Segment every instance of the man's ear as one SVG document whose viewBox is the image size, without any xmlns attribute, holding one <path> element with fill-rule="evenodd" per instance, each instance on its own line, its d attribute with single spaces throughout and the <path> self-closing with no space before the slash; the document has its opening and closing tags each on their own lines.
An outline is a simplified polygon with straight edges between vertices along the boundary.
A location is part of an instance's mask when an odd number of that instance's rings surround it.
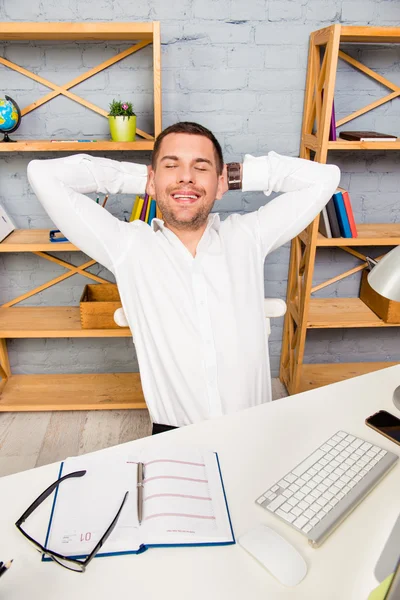
<svg viewBox="0 0 400 600">
<path fill-rule="evenodd" d="M 218 183 L 216 196 L 216 200 L 220 200 L 224 194 L 228 191 L 227 169 L 226 164 L 225 164 L 223 168 L 222 174 L 218 177 Z"/>
<path fill-rule="evenodd" d="M 155 194 L 155 188 L 154 181 L 155 173 L 151 165 L 147 165 L 149 166 L 147 167 L 148 173 L 146 187 L 146 193 L 156 199 Z"/>
</svg>

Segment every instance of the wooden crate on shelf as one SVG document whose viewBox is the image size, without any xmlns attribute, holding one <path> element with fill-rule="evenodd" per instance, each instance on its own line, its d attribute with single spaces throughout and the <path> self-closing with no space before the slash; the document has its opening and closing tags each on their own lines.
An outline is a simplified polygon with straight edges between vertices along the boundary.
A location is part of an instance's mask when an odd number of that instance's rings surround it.
<svg viewBox="0 0 400 600">
<path fill-rule="evenodd" d="M 107 284 L 87 284 L 84 289 L 83 293 L 80 300 L 80 315 L 82 328 L 87 329 L 102 329 L 119 328 L 114 319 L 114 314 L 116 310 L 122 307 L 117 285 L 109 283 Z"/>
<path fill-rule="evenodd" d="M 386 298 L 375 291 L 370 285 L 368 281 L 368 272 L 364 271 L 361 282 L 360 291 L 360 299 L 376 314 L 386 323 L 400 324 L 400 303 Z"/>
</svg>

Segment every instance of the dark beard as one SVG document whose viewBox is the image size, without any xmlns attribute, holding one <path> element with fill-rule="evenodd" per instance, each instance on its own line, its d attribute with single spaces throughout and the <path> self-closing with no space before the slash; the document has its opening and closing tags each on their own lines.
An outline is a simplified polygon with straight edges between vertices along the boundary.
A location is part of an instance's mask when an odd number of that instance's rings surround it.
<svg viewBox="0 0 400 600">
<path fill-rule="evenodd" d="M 198 229 L 204 225 L 207 221 L 210 213 L 212 209 L 213 204 L 208 211 L 205 207 L 202 207 L 198 213 L 189 221 L 182 221 L 176 218 L 173 213 L 159 203 L 159 207 L 162 213 L 162 217 L 166 224 L 171 226 L 178 230 L 194 231 Z"/>
</svg>

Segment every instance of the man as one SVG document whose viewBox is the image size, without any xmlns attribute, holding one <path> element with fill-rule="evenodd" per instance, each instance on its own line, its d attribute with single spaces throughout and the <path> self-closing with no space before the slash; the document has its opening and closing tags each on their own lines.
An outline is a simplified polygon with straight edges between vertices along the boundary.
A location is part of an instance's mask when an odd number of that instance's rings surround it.
<svg viewBox="0 0 400 600">
<path fill-rule="evenodd" d="M 184 122 L 166 128 L 155 141 L 151 167 L 84 155 L 76 155 L 65 158 L 29 162 L 28 178 L 37 196 L 54 222 L 67 238 L 84 252 L 109 269 L 115 276 L 127 320 L 134 336 L 144 394 L 153 424 L 153 433 L 233 412 L 271 400 L 270 376 L 266 328 L 263 309 L 264 297 L 263 265 L 266 255 L 292 238 L 305 228 L 323 208 L 337 187 L 340 173 L 337 167 L 281 156 L 273 152 L 264 157 L 245 156 L 243 165 L 228 165 L 225 174 L 221 147 L 211 132 L 199 124 Z M 164 220 L 154 219 L 151 227 L 140 221 L 125 223 L 115 218 L 85 195 L 92 192 L 142 194 L 146 190 L 156 199 Z M 267 195 L 273 192 L 285 192 L 257 211 L 244 215 L 232 214 L 222 223 L 217 213 L 210 214 L 214 201 L 220 199 L 228 186 L 232 189 L 261 190 Z"/>
</svg>

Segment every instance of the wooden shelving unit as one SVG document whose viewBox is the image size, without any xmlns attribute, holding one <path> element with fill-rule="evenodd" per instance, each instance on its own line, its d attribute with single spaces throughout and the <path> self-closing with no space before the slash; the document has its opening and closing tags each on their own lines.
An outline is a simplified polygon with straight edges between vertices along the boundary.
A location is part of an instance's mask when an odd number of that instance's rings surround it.
<svg viewBox="0 0 400 600">
<path fill-rule="evenodd" d="M 312 294 L 351 275 L 361 271 L 367 266 L 366 256 L 354 248 L 358 246 L 385 246 L 400 245 L 400 224 L 357 224 L 358 237 L 328 239 L 318 232 L 319 215 L 309 227 L 292 241 L 288 280 L 287 301 L 288 309 L 285 319 L 280 371 L 280 377 L 291 394 L 325 385 L 396 364 L 388 362 L 303 364 L 307 332 L 312 329 L 397 327 L 383 321 L 358 298 L 315 298 Z M 335 122 L 337 128 L 383 104 L 400 96 L 400 87 L 351 57 L 340 49 L 340 43 L 349 42 L 364 44 L 400 43 L 400 27 L 365 27 L 333 25 L 310 34 L 310 39 L 300 152 L 302 158 L 326 164 L 328 151 L 332 150 L 339 151 L 400 150 L 400 138 L 393 142 L 353 142 L 342 140 L 328 141 L 337 68 L 339 58 L 371 77 L 391 90 L 388 94 Z M 361 264 L 318 285 L 312 285 L 318 247 L 337 247 L 359 259 Z"/>
<path fill-rule="evenodd" d="M 20 230 L 14 232 L 0 244 L 0 253 L 30 252 L 65 268 L 65 273 L 8 302 L 0 307 L 0 411 L 82 410 L 97 409 L 129 409 L 146 408 L 138 373 L 74 374 L 40 375 L 12 375 L 7 350 L 7 338 L 41 338 L 132 337 L 130 328 L 106 329 L 81 329 L 79 307 L 52 306 L 40 307 L 15 307 L 18 303 L 78 273 L 98 283 L 108 282 L 86 270 L 96 262 L 91 260 L 79 266 L 75 266 L 54 256 L 58 252 L 80 251 L 77 247 L 68 242 L 54 243 L 49 242 L 49 230 Z M 132 46 L 61 86 L 48 81 L 41 76 L 0 57 L 1 64 L 48 87 L 51 91 L 20 111 L 23 116 L 56 97 L 63 95 L 107 118 L 107 111 L 77 96 L 70 90 L 75 86 L 128 56 L 151 44 L 153 49 L 154 134 L 137 129 L 138 138 L 135 142 L 123 143 L 101 140 L 86 143 L 70 141 L 54 142 L 47 140 L 19 140 L 14 143 L 0 144 L 0 152 L 44 152 L 147 151 L 152 150 L 156 136 L 162 131 L 161 83 L 161 46 L 159 22 L 135 23 L 0 23 L 0 41 L 42 40 L 109 41 L 133 41 Z"/>
</svg>

